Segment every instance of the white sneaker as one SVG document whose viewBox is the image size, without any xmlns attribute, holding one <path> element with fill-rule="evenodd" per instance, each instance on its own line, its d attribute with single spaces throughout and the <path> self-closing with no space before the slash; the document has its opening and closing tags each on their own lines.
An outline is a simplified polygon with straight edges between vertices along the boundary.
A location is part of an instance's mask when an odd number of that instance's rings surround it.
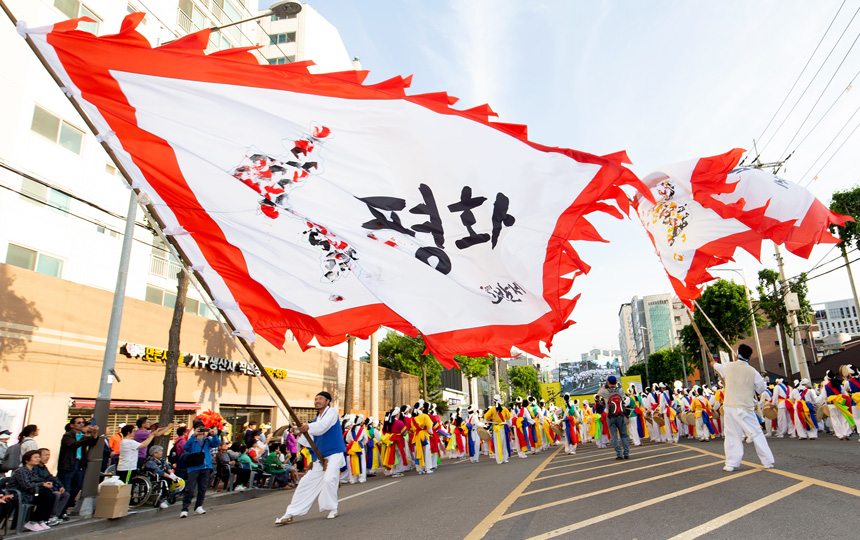
<svg viewBox="0 0 860 540">
<path fill-rule="evenodd" d="M 186 510 L 182 510 L 179 517 L 182 518 L 187 518 L 188 516 L 188 511 Z"/>
<path fill-rule="evenodd" d="M 164 509 L 170 508 L 169 507 L 169 505 L 167 501 L 162 501 L 159 506 L 159 508 Z"/>
<path fill-rule="evenodd" d="M 727 465 L 725 466 L 724 466 L 723 470 L 727 472 L 731 472 L 735 470 L 735 468 Z"/>
<path fill-rule="evenodd" d="M 36 532 L 43 530 L 39 525 L 38 523 L 32 522 L 28 522 L 23 525 L 24 529 L 29 531 Z"/>
<path fill-rule="evenodd" d="M 205 509 L 201 506 L 195 509 L 194 513 L 198 515 L 202 515 L 206 513 Z"/>
<path fill-rule="evenodd" d="M 391 475 L 394 478 L 399 478 L 405 476 L 401 473 L 395 473 Z"/>
<path fill-rule="evenodd" d="M 338 516 L 338 512 L 335 510 L 333 510 L 328 514 L 327 519 L 333 519 L 337 517 Z"/>
<path fill-rule="evenodd" d="M 48 520 L 47 525 L 50 526 L 55 526 L 60 523 L 60 522 L 59 518 L 55 517 L 52 517 Z"/>
<path fill-rule="evenodd" d="M 762 466 L 766 469 L 770 469 L 774 468 L 774 463 L 769 463 L 771 464 L 764 465 Z"/>
<path fill-rule="evenodd" d="M 234 490 L 235 491 L 239 492 L 244 491 L 247 489 L 244 485 L 239 485 L 235 487 Z"/>
</svg>

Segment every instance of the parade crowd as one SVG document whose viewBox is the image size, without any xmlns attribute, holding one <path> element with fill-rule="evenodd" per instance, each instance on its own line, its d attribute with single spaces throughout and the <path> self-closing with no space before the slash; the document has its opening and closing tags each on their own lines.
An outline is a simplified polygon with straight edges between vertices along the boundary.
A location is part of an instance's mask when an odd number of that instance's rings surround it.
<svg viewBox="0 0 860 540">
<path fill-rule="evenodd" d="M 685 388 L 681 382 L 655 384 L 639 391 L 634 384 L 623 390 L 611 374 L 592 399 L 574 399 L 564 393 L 561 406 L 531 397 L 505 402 L 496 394 L 491 409 L 459 408 L 443 419 L 435 404 L 421 400 L 388 410 L 381 422 L 360 414 L 341 417 L 330 405 L 331 396 L 321 391 L 314 402 L 319 414 L 314 421 L 287 429 L 276 439 L 252 422 L 233 442 L 221 430 L 206 428 L 201 420 L 178 428 L 169 450 L 149 444 L 158 436 L 172 431 L 173 424 L 160 428 L 144 417 L 108 438 L 102 469 L 128 483 L 141 474 L 164 486 L 153 500 L 163 510 L 182 494 L 181 518 L 187 516 L 195 495 L 194 513 L 202 515 L 207 488 L 243 490 L 253 487 L 299 488 L 286 514 L 275 522 L 282 525 L 307 512 L 317 495 L 329 518 L 337 517 L 337 483 L 365 483 L 368 476 L 400 477 L 415 470 L 418 475 L 433 474 L 443 459 L 479 461 L 482 454 L 499 464 L 561 446 L 566 454 L 575 454 L 579 445 L 592 443 L 603 449 L 612 444 L 620 461 L 629 457 L 629 441 L 635 448 L 645 439 L 658 443 L 675 443 L 684 438 L 705 442 L 726 438 L 726 471 L 734 470 L 744 453 L 740 440 L 754 444 L 764 467 L 775 465 L 765 437 L 816 440 L 820 433 L 831 433 L 841 440 L 849 441 L 860 425 L 860 382 L 852 365 L 843 366 L 836 372 L 828 371 L 823 383 L 814 387 L 805 379 L 788 384 L 779 378 L 770 387 L 745 361 L 714 366 L 721 379 L 716 386 Z M 37 444 L 38 426 L 25 426 L 15 444 L 10 444 L 8 431 L 0 432 L 0 461 L 3 466 L 0 501 L 0 520 L 9 513 L 17 498 L 32 508 L 24 530 L 42 531 L 66 520 L 81 488 L 88 449 L 96 442 L 97 428 L 81 417 L 72 418 L 60 443 L 57 474 L 46 468 L 52 451 Z M 750 377 L 745 387 L 757 391 L 728 401 L 724 380 L 737 381 L 738 373 Z M 310 434 L 326 462 L 322 468 L 308 438 Z M 738 355 L 750 353 L 742 347 Z"/>
</svg>

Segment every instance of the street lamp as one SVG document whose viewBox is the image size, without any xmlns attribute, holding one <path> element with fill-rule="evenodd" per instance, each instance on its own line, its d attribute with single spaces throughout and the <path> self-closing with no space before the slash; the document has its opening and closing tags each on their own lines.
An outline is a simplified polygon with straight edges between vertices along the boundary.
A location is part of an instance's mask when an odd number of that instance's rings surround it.
<svg viewBox="0 0 860 540">
<path fill-rule="evenodd" d="M 731 271 L 737 273 L 742 277 L 744 284 L 746 298 L 748 303 L 753 330 L 756 352 L 758 356 L 760 365 L 760 369 L 762 373 L 766 372 L 763 360 L 760 343 L 755 320 L 755 313 L 752 305 L 744 269 L 722 268 L 711 268 L 710 271 L 717 270 Z"/>
<path fill-rule="evenodd" d="M 643 351 L 643 355 L 645 363 L 646 375 L 646 380 L 647 386 L 651 386 L 649 373 L 648 366 L 648 356 L 645 344 L 645 332 L 648 330 L 642 326 L 640 329 L 642 337 Z"/>
<path fill-rule="evenodd" d="M 283 0 L 271 4 L 268 11 L 259 15 L 219 26 L 209 27 L 210 32 L 215 32 L 233 26 L 260 19 L 274 15 L 280 17 L 285 17 L 298 14 L 302 9 L 301 4 L 287 0 Z M 164 45 L 176 40 L 172 40 L 161 43 Z"/>
</svg>

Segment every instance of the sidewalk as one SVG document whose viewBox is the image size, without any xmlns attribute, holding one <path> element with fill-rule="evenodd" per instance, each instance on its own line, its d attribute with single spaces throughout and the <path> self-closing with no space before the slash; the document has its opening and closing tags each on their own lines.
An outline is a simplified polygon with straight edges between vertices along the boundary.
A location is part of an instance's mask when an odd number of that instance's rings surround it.
<svg viewBox="0 0 860 540">
<path fill-rule="evenodd" d="M 88 535 L 97 532 L 101 533 L 108 530 L 126 528 L 132 525 L 139 525 L 162 520 L 179 520 L 179 513 L 181 509 L 181 497 L 177 502 L 165 510 L 158 509 L 148 505 L 138 509 L 130 510 L 128 515 L 122 518 L 110 519 L 73 517 L 70 521 L 59 524 L 46 531 L 34 532 L 25 531 L 20 535 L 15 535 L 13 529 L 5 536 L 6 540 L 31 538 L 41 540 L 67 540 L 84 538 Z M 211 491 L 207 493 L 204 506 L 208 512 L 221 505 L 226 505 L 283 492 L 277 489 L 254 488 L 239 492 L 235 491 L 216 493 Z"/>
</svg>

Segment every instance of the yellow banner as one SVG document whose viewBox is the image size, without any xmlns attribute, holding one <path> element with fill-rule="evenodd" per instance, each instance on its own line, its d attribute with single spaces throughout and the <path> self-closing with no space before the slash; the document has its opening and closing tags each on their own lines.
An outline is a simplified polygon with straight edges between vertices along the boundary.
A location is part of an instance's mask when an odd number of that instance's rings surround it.
<svg viewBox="0 0 860 540">
<path fill-rule="evenodd" d="M 621 382 L 622 388 L 625 392 L 628 390 L 631 383 L 635 384 L 638 393 L 641 393 L 643 389 L 642 379 L 641 376 L 636 375 L 636 376 L 621 377 Z"/>
<path fill-rule="evenodd" d="M 559 407 L 563 407 L 563 395 L 561 392 L 561 383 L 555 382 L 557 383 L 541 383 L 541 397 L 545 400 L 547 405 L 554 403 Z M 586 400 L 592 405 L 594 401 L 594 395 L 571 395 L 570 398 L 571 402 L 577 399 L 580 403 Z M 632 377 L 629 379 L 641 379 L 638 377 Z"/>
</svg>

